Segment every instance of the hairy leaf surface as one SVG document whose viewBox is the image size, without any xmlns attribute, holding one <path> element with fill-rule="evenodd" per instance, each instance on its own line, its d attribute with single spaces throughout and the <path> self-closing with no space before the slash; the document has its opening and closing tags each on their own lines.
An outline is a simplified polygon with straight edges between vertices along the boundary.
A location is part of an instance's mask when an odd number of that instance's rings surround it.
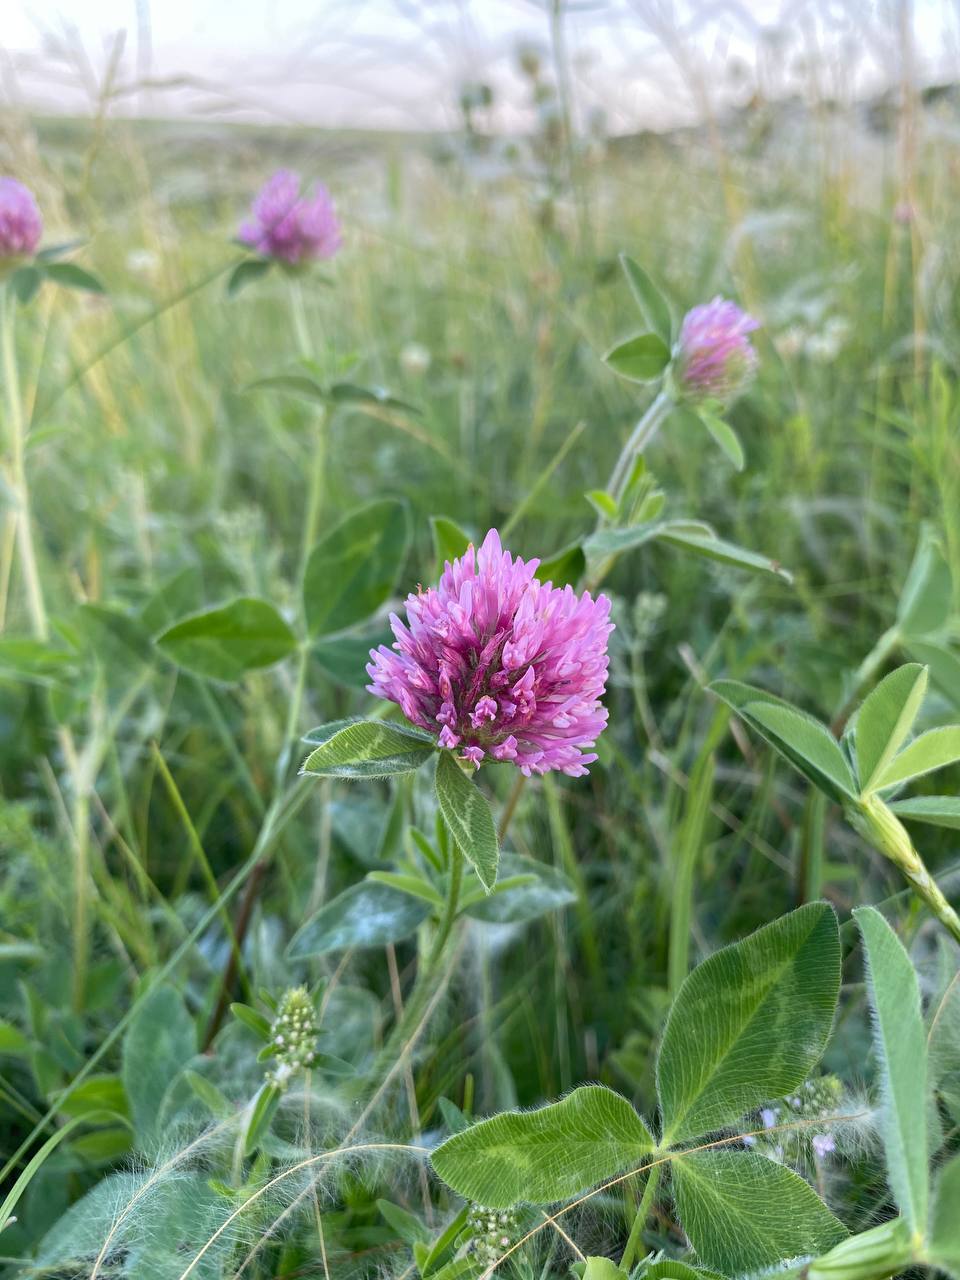
<svg viewBox="0 0 960 1280">
<path fill-rule="evenodd" d="M 926 774 L 960 761 L 960 726 L 945 726 L 927 731 L 918 737 L 887 765 L 875 780 L 876 788 L 887 788 Z"/>
<path fill-rule="evenodd" d="M 956 1156 L 941 1170 L 937 1184 L 936 1197 L 930 1232 L 930 1255 L 935 1264 L 946 1271 L 956 1280 L 960 1275 L 960 1156 Z"/>
<path fill-rule="evenodd" d="M 875 1047 L 881 1070 L 883 1104 L 880 1122 L 891 1189 L 905 1219 L 913 1229 L 922 1233 L 926 1228 L 929 1175 L 927 1129 L 928 1079 L 927 1049 L 916 973 L 905 949 L 882 915 L 873 907 L 855 909 L 854 913 L 866 950 L 868 988 L 875 1019 Z"/>
<path fill-rule="evenodd" d="M 194 1023 L 179 992 L 171 986 L 157 986 L 145 996 L 129 1025 L 122 1045 L 122 1077 L 129 1103 L 139 1150 L 149 1150 L 162 1136 L 158 1129 L 158 1102 L 176 1074 L 184 1068 L 197 1051 Z"/>
<path fill-rule="evenodd" d="M 460 1195 L 493 1208 L 508 1208 L 522 1201 L 541 1205 L 565 1199 L 634 1165 L 640 1165 L 654 1144 L 646 1125 L 626 1099 L 599 1084 L 580 1087 L 560 1101 L 531 1112 L 503 1112 L 449 1138 L 435 1150 L 431 1158 L 436 1173 Z"/>
<path fill-rule="evenodd" d="M 815 1256 L 832 1247 L 847 1235 L 845 1229 L 805 1180 L 791 1170 L 756 1153 L 715 1150 L 682 1156 L 672 1166 L 674 1196 L 681 1222 L 698 1256 L 705 1264 L 727 1276 L 736 1276 Z"/>
<path fill-rule="evenodd" d="M 645 320 L 652 330 L 669 347 L 672 336 L 672 319 L 669 304 L 663 295 L 640 265 L 628 255 L 621 253 L 620 262 L 636 302 Z"/>
<path fill-rule="evenodd" d="M 497 834 L 489 804 L 474 782 L 466 776 L 450 752 L 444 751 L 439 755 L 436 778 L 436 795 L 442 815 L 464 857 L 473 865 L 483 885 L 489 892 L 497 882 L 499 852 Z"/>
<path fill-rule="evenodd" d="M 896 814 L 901 820 L 917 822 L 954 829 L 960 829 L 960 797 L 950 796 L 923 796 L 889 803 L 888 808 Z"/>
<path fill-rule="evenodd" d="M 303 592 L 307 628 L 312 637 L 339 632 L 366 619 L 385 603 L 394 590 L 407 552 L 409 533 L 407 510 L 404 504 L 391 498 L 365 505 L 342 520 L 312 550 L 306 568 Z"/>
<path fill-rule="evenodd" d="M 382 946 L 399 941 L 411 935 L 430 912 L 429 903 L 387 885 L 373 881 L 364 881 L 350 887 L 327 903 L 298 930 L 288 948 L 289 958 L 296 960 L 321 955 L 348 947 L 365 948 Z"/>
<path fill-rule="evenodd" d="M 749 704 L 745 709 L 755 723 L 763 729 L 769 741 L 812 781 L 840 801 L 852 799 L 857 795 L 856 782 L 840 746 L 824 724 L 796 708 L 775 706 L 765 701 Z"/>
<path fill-rule="evenodd" d="M 318 744 L 303 764 L 301 772 L 319 776 L 350 778 L 379 778 L 414 771 L 422 766 L 436 750 L 435 744 L 426 735 L 411 727 L 379 721 L 348 720 L 334 722 L 311 731 L 305 741 Z"/>
<path fill-rule="evenodd" d="M 855 729 L 855 742 L 861 790 L 871 790 L 876 778 L 894 757 L 908 736 L 926 692 L 928 680 L 926 667 L 911 662 L 890 673 L 879 683 L 862 704 L 857 715 Z"/>
<path fill-rule="evenodd" d="M 810 903 L 712 955 L 691 972 L 681 985 L 666 1024 L 656 1069 L 666 1143 L 692 1138 L 735 1123 L 750 1109 L 799 1086 L 819 1059 L 829 1038 L 840 983 L 840 943 L 836 916 L 828 903 Z"/>
</svg>

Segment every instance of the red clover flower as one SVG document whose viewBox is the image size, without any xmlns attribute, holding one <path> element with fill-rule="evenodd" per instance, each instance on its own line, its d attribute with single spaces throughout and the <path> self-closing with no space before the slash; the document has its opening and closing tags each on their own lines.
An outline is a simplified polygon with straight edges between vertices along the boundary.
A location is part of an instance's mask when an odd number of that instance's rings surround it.
<svg viewBox="0 0 960 1280">
<path fill-rule="evenodd" d="M 268 179 L 252 203 L 251 217 L 240 226 L 238 238 L 262 255 L 295 266 L 317 259 L 332 258 L 342 245 L 339 223 L 330 193 L 323 184 L 316 183 L 310 192 L 303 194 L 300 175 L 288 170 L 279 170 Z"/>
<path fill-rule="evenodd" d="M 369 692 L 398 704 L 409 721 L 437 735 L 440 747 L 457 750 L 476 767 L 486 758 L 514 763 L 525 775 L 559 770 L 571 776 L 582 776 L 597 755 L 589 750 L 606 725 L 607 713 L 599 700 L 604 691 L 608 667 L 609 599 L 541 583 L 534 575 L 540 561 L 515 559 L 502 548 L 497 530 L 489 530 L 478 553 L 470 546 L 462 557 L 446 564 L 438 586 L 407 597 L 407 625 L 395 615 L 390 616 L 396 644 L 371 651 Z"/>
<path fill-rule="evenodd" d="M 42 217 L 34 196 L 28 188 L 12 177 L 4 176 L 0 178 L 0 259 L 13 259 L 33 256 L 39 244 L 43 229 Z"/>
<path fill-rule="evenodd" d="M 674 386 L 681 397 L 696 402 L 712 400 L 725 405 L 741 394 L 750 383 L 757 365 L 757 355 L 747 335 L 759 327 L 759 322 L 732 302 L 718 296 L 709 303 L 696 306 L 687 313 L 682 323 L 673 369 Z"/>
</svg>

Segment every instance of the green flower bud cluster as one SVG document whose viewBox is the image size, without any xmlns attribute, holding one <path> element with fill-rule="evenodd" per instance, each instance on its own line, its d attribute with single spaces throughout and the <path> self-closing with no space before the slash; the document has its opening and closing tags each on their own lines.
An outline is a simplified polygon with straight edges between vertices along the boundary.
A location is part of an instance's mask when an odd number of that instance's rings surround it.
<svg viewBox="0 0 960 1280">
<path fill-rule="evenodd" d="M 516 1210 L 491 1209 L 477 1205 L 471 1208 L 467 1222 L 468 1228 L 472 1234 L 468 1251 L 484 1266 L 489 1266 L 498 1261 L 516 1241 L 521 1233 L 521 1224 Z"/>
<path fill-rule="evenodd" d="M 653 637 L 668 606 L 667 597 L 660 593 L 641 592 L 636 598 L 633 610 L 633 623 L 638 644 L 644 648 Z"/>
<path fill-rule="evenodd" d="M 282 997 L 272 1026 L 270 1048 L 277 1063 L 267 1076 L 268 1082 L 283 1091 L 295 1075 L 311 1067 L 316 1059 L 316 1042 L 319 1030 L 316 1024 L 314 1006 L 306 988 L 301 986 L 287 990 Z"/>
<path fill-rule="evenodd" d="M 807 1081 L 793 1094 L 785 1099 L 785 1103 L 796 1114 L 806 1119 L 818 1118 L 824 1115 L 834 1113 L 841 1104 L 843 1096 L 842 1082 L 834 1075 L 828 1074 Z"/>
</svg>

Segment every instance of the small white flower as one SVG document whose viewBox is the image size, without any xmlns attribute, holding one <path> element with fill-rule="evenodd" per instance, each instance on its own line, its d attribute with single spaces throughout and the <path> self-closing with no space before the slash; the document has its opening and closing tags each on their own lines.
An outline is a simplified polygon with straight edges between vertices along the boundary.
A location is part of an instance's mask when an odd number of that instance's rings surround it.
<svg viewBox="0 0 960 1280">
<path fill-rule="evenodd" d="M 400 364 L 404 372 L 412 376 L 422 376 L 429 370 L 432 360 L 431 351 L 420 343 L 412 342 L 405 345 L 400 352 Z"/>
<path fill-rule="evenodd" d="M 804 349 L 807 339 L 807 335 L 802 327 L 798 325 L 793 325 L 783 331 L 777 338 L 777 345 L 782 356 L 790 358 L 799 355 Z"/>
<path fill-rule="evenodd" d="M 126 266 L 130 272 L 140 275 L 147 275 L 156 271 L 160 264 L 159 255 L 153 250 L 146 248 L 136 248 L 129 251 L 126 257 Z"/>
</svg>

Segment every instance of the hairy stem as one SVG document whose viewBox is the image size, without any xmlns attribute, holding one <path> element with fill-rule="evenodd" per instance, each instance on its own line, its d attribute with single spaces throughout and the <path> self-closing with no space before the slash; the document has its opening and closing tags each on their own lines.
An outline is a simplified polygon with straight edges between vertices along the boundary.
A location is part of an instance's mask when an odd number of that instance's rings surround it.
<svg viewBox="0 0 960 1280">
<path fill-rule="evenodd" d="M 274 847 L 273 841 L 269 838 L 286 795 L 286 777 L 293 748 L 299 733 L 299 723 L 304 699 L 309 653 L 308 645 L 304 642 L 299 649 L 297 672 L 288 710 L 283 745 L 278 758 L 274 784 L 274 795 L 264 817 L 256 843 L 261 853 L 252 868 L 238 912 L 233 947 L 223 978 L 217 1002 L 204 1038 L 204 1049 L 209 1047 L 221 1025 L 230 1001 L 242 960 L 242 948 Z"/>
<path fill-rule="evenodd" d="M 252 871 L 239 907 L 236 929 L 236 944 L 233 948 L 205 1039 L 205 1048 L 212 1042 L 224 1018 L 242 961 L 241 950 L 265 876 L 272 849 L 267 849 Z M 326 465 L 326 412 L 321 408 L 317 424 L 296 579 L 297 586 L 302 589 L 307 563 L 317 535 L 323 495 Z M 299 737 L 299 724 L 303 705 L 309 660 L 309 643 L 304 639 L 299 650 L 294 686 L 288 708 L 283 744 L 277 760 L 274 778 L 273 796 L 264 826 L 283 795 L 294 747 Z M 300 276 L 291 276 L 289 290 L 292 321 L 298 349 L 303 360 L 311 359 L 313 352 L 302 282 Z"/>
<path fill-rule="evenodd" d="M 628 1274 L 634 1262 L 642 1240 L 642 1233 L 658 1187 L 660 1175 L 660 1164 L 654 1164 L 650 1169 L 644 1189 L 620 1263 L 620 1268 Z"/>
<path fill-rule="evenodd" d="M 699 755 L 691 773 L 685 809 L 673 851 L 668 958 L 668 989 L 674 997 L 688 972 L 696 868 L 702 852 L 705 827 L 712 801 L 715 767 L 712 752 L 706 749 Z"/>
<path fill-rule="evenodd" d="M 502 844 L 509 829 L 518 804 L 522 796 L 527 780 L 526 775 L 518 772 L 501 814 L 497 832 L 498 836 L 498 841 Z"/>
<path fill-rule="evenodd" d="M 463 873 L 463 856 L 453 840 L 450 842 L 450 862 L 448 886 L 444 910 L 426 965 L 428 972 L 436 968 L 443 954 L 457 916 Z"/>
<path fill-rule="evenodd" d="M 0 293 L 0 343 L 7 415 L 9 458 L 9 482 L 16 501 L 14 533 L 21 569 L 31 630 L 38 641 L 49 639 L 49 624 L 35 548 L 26 462 L 27 423 L 23 411 L 16 355 L 15 332 L 16 300 L 9 286 Z M 57 730 L 64 757 L 73 776 L 72 832 L 74 849 L 74 899 L 73 910 L 74 956 L 72 982 L 74 1008 L 82 1009 L 87 965 L 89 846 L 89 799 L 92 782 L 88 777 L 68 726 L 58 725 Z"/>
<path fill-rule="evenodd" d="M 665 391 L 661 390 L 640 419 L 623 448 L 616 462 L 607 485 L 607 491 L 619 505 L 629 480 L 631 469 L 635 458 L 644 452 L 655 437 L 672 406 L 672 401 Z"/>
<path fill-rule="evenodd" d="M 446 954 L 458 913 L 463 871 L 463 857 L 452 838 L 450 842 L 450 869 L 444 909 L 428 955 L 418 972 L 402 1015 L 396 1023 L 374 1062 L 367 1084 L 376 1086 L 391 1067 L 397 1055 L 421 1022 L 441 983 L 446 980 L 441 962 Z"/>
<path fill-rule="evenodd" d="M 862 834 L 872 846 L 885 855 L 899 867 L 917 894 L 958 942 L 960 942 L 960 919 L 920 857 L 906 829 L 889 807 L 877 795 L 869 795 L 862 798 L 855 808 L 851 805 L 846 815 L 852 826 Z"/>
<path fill-rule="evenodd" d="M 25 462 L 26 428 L 22 407 L 15 344 L 15 299 L 9 288 L 3 292 L 1 320 L 3 376 L 6 396 L 10 458 L 10 482 L 17 502 L 16 537 L 31 627 L 36 638 L 45 641 L 49 635 L 49 624 L 42 591 L 33 536 Z"/>
<path fill-rule="evenodd" d="M 317 536 L 320 515 L 322 508 L 326 473 L 327 429 L 326 410 L 320 406 L 316 419 L 315 436 L 309 474 L 307 496 L 297 576 L 297 585 L 302 586 L 308 559 Z M 290 279 L 291 310 L 298 349 L 303 360 L 312 360 L 314 353 L 307 315 L 302 280 L 298 275 Z"/>
<path fill-rule="evenodd" d="M 673 402 L 665 390 L 661 390 L 641 418 L 619 455 L 607 484 L 607 491 L 613 499 L 618 510 L 623 500 L 630 478 L 634 462 L 652 441 L 673 406 Z M 594 568 L 585 583 L 588 590 L 595 592 L 615 563 L 618 556 L 611 555 L 602 559 Z M 600 530 L 606 522 L 602 516 L 597 520 L 596 530 Z"/>
</svg>

